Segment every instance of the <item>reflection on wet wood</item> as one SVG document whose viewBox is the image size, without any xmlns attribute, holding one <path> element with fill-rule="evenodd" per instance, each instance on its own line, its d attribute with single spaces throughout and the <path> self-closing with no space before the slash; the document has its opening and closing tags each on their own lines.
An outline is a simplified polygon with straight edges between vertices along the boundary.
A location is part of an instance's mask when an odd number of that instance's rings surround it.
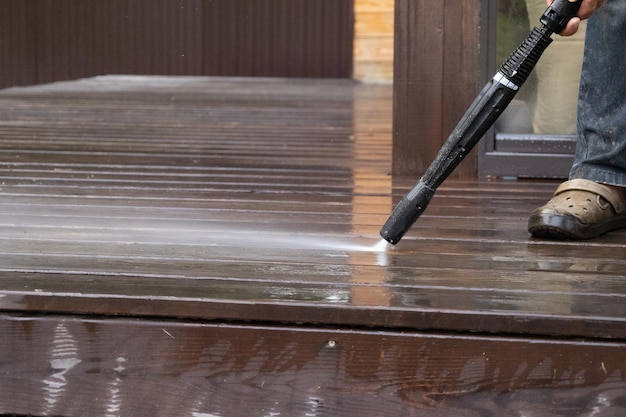
<svg viewBox="0 0 626 417">
<path fill-rule="evenodd" d="M 7 336 L 0 341 L 0 398 L 13 398 L 14 412 L 24 415 L 85 415 L 82 410 L 90 410 L 90 415 L 150 416 L 388 416 L 485 416 L 622 415 L 626 410 L 626 391 L 622 382 L 626 371 L 626 346 L 612 343 L 582 343 L 573 341 L 525 340 L 454 335 L 443 336 L 412 333 L 321 330 L 286 327 L 235 326 L 164 321 L 96 320 L 84 318 L 37 318 L 0 316 L 0 331 Z"/>
<path fill-rule="evenodd" d="M 528 212 L 548 199 L 556 184 L 536 181 L 449 181 L 442 186 L 427 212 L 396 248 L 377 249 L 378 231 L 396 201 L 413 185 L 414 179 L 391 178 L 391 87 L 355 85 L 349 81 L 116 76 L 0 91 L 0 228 L 0 327 L 7 336 L 0 341 L 0 414 L 85 416 L 85 402 L 97 396 L 110 415 L 411 415 L 446 416 L 455 410 L 472 410 L 463 415 L 506 415 L 525 408 L 531 416 L 582 415 L 601 400 L 618 413 L 626 392 L 623 341 L 626 337 L 626 232 L 620 231 L 588 243 L 549 242 L 530 239 L 525 229 Z M 69 351 L 54 351 L 64 341 Z M 63 382 L 67 391 L 53 391 Z"/>
</svg>

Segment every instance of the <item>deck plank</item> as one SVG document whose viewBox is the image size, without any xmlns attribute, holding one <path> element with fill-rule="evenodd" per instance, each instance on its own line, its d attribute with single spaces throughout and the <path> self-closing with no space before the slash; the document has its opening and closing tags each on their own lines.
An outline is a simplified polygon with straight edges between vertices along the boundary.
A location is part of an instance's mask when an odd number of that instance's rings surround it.
<svg viewBox="0 0 626 417">
<path fill-rule="evenodd" d="M 7 337 L 0 338 L 0 400 L 0 413 L 10 401 L 10 415 L 90 416 L 117 415 L 138 417 L 167 416 L 302 416 L 315 415 L 345 417 L 415 416 L 444 417 L 452 415 L 468 417 L 522 415 L 535 417 L 604 415 L 619 416 L 626 412 L 624 382 L 626 346 L 611 342 L 591 342 L 504 338 L 465 335 L 439 335 L 389 331 L 385 333 L 361 330 L 309 329 L 298 326 L 231 325 L 164 320 L 94 319 L 87 317 L 27 317 L 0 315 L 0 332 Z"/>
<path fill-rule="evenodd" d="M 272 322 L 459 332 L 626 339 L 626 231 L 619 231 L 590 242 L 549 242 L 530 239 L 525 229 L 528 212 L 548 198 L 556 184 L 548 181 L 453 181 L 443 184 L 426 213 L 398 246 L 377 252 L 378 231 L 396 201 L 412 186 L 414 180 L 389 177 L 391 152 L 391 89 L 335 80 L 292 80 L 189 77 L 107 77 L 0 91 L 0 307 L 3 311 Z"/>
</svg>

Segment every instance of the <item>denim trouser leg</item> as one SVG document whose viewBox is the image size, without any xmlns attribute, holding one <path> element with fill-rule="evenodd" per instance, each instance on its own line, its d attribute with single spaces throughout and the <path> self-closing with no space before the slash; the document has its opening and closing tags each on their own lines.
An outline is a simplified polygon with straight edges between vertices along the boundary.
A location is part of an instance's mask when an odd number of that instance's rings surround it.
<svg viewBox="0 0 626 417">
<path fill-rule="evenodd" d="M 607 184 L 626 186 L 626 0 L 607 0 L 602 8 L 597 10 L 588 22 L 578 105 L 578 138 L 574 164 L 570 173 L 570 178 L 583 178 Z"/>
</svg>

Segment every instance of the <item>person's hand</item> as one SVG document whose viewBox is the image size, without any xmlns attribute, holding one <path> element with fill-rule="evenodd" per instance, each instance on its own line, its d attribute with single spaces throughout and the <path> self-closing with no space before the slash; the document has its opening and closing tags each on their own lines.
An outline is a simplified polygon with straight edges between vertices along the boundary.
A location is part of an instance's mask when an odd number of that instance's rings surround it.
<svg viewBox="0 0 626 417">
<path fill-rule="evenodd" d="M 582 2 L 577 17 L 571 18 L 566 27 L 560 34 L 562 36 L 570 36 L 577 32 L 580 24 L 580 21 L 589 18 L 597 8 L 598 8 L 603 4 L 604 0 L 582 0 Z M 546 0 L 547 4 L 549 5 L 555 0 Z"/>
</svg>

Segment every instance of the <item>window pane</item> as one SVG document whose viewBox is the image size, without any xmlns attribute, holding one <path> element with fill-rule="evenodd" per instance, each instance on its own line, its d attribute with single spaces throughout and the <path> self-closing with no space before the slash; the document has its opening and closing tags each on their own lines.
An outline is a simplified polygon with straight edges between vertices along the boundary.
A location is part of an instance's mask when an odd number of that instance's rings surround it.
<svg viewBox="0 0 626 417">
<path fill-rule="evenodd" d="M 547 49 L 537 65 L 531 76 L 496 125 L 497 132 L 505 133 L 572 134 L 576 132 L 576 107 L 584 40 L 585 25 L 584 21 L 578 33 L 570 38 L 553 35 L 554 42 Z M 498 0 L 496 62 L 499 66 L 528 34 L 533 27 L 539 25 L 539 18 L 546 8 L 546 0 Z"/>
</svg>

